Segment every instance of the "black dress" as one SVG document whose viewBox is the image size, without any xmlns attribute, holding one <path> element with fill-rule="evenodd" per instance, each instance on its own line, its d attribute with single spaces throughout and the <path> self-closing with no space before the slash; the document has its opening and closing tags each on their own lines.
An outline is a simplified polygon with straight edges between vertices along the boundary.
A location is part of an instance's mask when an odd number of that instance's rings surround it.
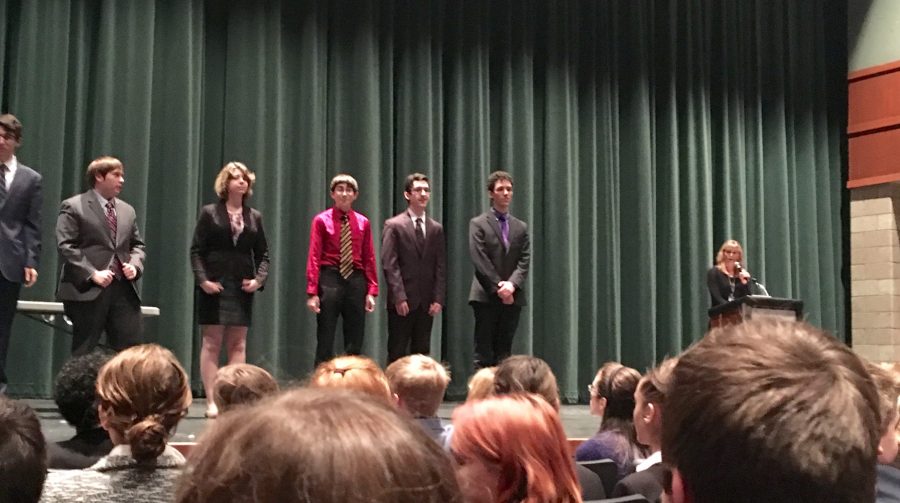
<svg viewBox="0 0 900 503">
<path fill-rule="evenodd" d="M 247 206 L 242 209 L 243 230 L 234 241 L 231 224 L 224 202 L 203 206 L 197 223 L 191 248 L 191 261 L 197 287 L 199 324 L 207 325 L 250 326 L 253 294 L 244 292 L 241 288 L 243 279 L 257 279 L 261 290 L 267 278 L 269 264 L 268 249 L 260 212 Z M 216 295 L 208 295 L 198 286 L 205 280 L 220 282 L 225 290 Z"/>
<path fill-rule="evenodd" d="M 737 278 L 732 278 L 722 272 L 719 268 L 715 266 L 708 270 L 707 277 L 708 288 L 710 296 L 711 307 L 715 307 L 719 305 L 727 303 L 731 300 L 750 295 L 750 283 L 744 284 Z"/>
</svg>

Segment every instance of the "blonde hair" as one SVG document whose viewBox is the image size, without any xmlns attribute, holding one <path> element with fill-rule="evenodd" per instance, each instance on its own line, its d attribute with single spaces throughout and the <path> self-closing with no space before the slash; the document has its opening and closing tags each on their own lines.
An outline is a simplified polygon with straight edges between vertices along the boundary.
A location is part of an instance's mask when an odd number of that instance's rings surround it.
<svg viewBox="0 0 900 503">
<path fill-rule="evenodd" d="M 472 375 L 468 382 L 468 393 L 465 401 L 484 399 L 493 395 L 494 381 L 495 374 L 497 366 L 487 367 L 479 369 L 476 373 Z"/>
<path fill-rule="evenodd" d="M 428 356 L 420 354 L 415 354 L 400 358 L 389 365 L 385 372 L 388 381 L 392 390 L 402 401 L 405 408 L 413 415 L 424 417 L 432 417 L 436 415 L 450 380 L 449 374 L 443 365 Z"/>
<path fill-rule="evenodd" d="M 739 262 L 745 262 L 745 258 L 743 249 L 740 243 L 736 240 L 730 239 L 723 242 L 718 251 L 715 258 L 715 265 L 718 265 L 722 263 L 724 259 L 724 251 L 728 248 L 736 248 L 740 254 Z"/>
<path fill-rule="evenodd" d="M 240 162 L 233 161 L 224 165 L 216 177 L 214 184 L 214 189 L 218 197 L 222 200 L 228 199 L 228 185 L 230 180 L 236 178 L 233 174 L 236 171 L 240 172 L 242 176 L 248 185 L 248 190 L 243 197 L 244 201 L 252 195 L 252 190 L 256 177 L 254 173 L 244 164 Z"/>
<path fill-rule="evenodd" d="M 321 363 L 314 371 L 309 382 L 309 386 L 315 388 L 341 388 L 354 389 L 375 397 L 393 405 L 394 401 L 390 386 L 384 373 L 374 361 L 367 357 L 355 355 L 337 356 L 331 360 Z"/>
<path fill-rule="evenodd" d="M 131 447 L 132 455 L 137 461 L 148 461 L 156 458 L 164 451 L 170 433 L 187 411 L 192 399 L 187 374 L 171 351 L 156 344 L 146 344 L 127 348 L 108 361 L 101 369 L 97 378 L 97 394 L 101 413 L 110 428 L 122 434 Z"/>
<path fill-rule="evenodd" d="M 279 389 L 278 384 L 269 372 L 255 365 L 242 363 L 224 366 L 217 371 L 216 378 L 213 390 L 214 401 L 220 411 L 225 412 L 238 406 L 251 404 L 266 396 L 277 393 Z"/>
</svg>

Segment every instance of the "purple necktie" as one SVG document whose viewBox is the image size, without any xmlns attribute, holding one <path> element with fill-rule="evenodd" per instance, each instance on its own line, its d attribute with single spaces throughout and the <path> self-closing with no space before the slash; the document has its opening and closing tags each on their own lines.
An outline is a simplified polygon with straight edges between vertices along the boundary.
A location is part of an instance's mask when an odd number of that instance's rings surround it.
<svg viewBox="0 0 900 503">
<path fill-rule="evenodd" d="M 504 247 L 508 250 L 509 246 L 509 235 L 508 214 L 498 214 L 498 218 Z"/>
</svg>

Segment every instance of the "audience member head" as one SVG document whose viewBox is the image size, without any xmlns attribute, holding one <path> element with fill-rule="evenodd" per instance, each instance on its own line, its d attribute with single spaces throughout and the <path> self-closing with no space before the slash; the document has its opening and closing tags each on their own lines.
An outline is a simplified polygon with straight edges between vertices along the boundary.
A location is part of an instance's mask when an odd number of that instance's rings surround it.
<svg viewBox="0 0 900 503">
<path fill-rule="evenodd" d="M 547 502 L 581 502 L 580 490 L 558 413 L 543 397 L 529 393 L 518 393 L 506 396 L 495 396 L 483 400 L 467 402 L 456 409 L 453 414 L 454 433 L 451 440 L 451 450 L 456 460 L 459 483 L 468 503 Z"/>
<path fill-rule="evenodd" d="M 311 387 L 324 388 L 344 388 L 357 390 L 382 400 L 392 405 L 396 402 L 387 379 L 378 365 L 371 359 L 363 356 L 353 355 L 337 356 L 331 360 L 319 364 L 312 374 L 309 384 Z"/>
<path fill-rule="evenodd" d="M 890 365 L 878 365 L 867 362 L 867 368 L 879 394 L 880 431 L 880 438 L 878 448 L 878 462 L 884 464 L 890 464 L 896 459 L 898 452 L 897 430 L 900 419 L 898 412 L 898 396 L 900 396 L 900 384 L 897 376 Z"/>
<path fill-rule="evenodd" d="M 625 433 L 633 430 L 633 415 L 635 404 L 634 395 L 641 377 L 640 373 L 636 370 L 616 362 L 607 362 L 598 371 L 589 389 L 591 397 L 590 402 L 591 413 L 602 417 L 601 431 L 609 429 L 617 429 Z"/>
<path fill-rule="evenodd" d="M 224 201 L 228 199 L 229 193 L 229 182 L 234 179 L 238 179 L 243 178 L 246 182 L 247 186 L 247 190 L 243 197 L 245 200 L 252 195 L 252 189 L 255 182 L 256 176 L 244 163 L 233 161 L 223 166 L 216 178 L 214 182 L 214 189 L 219 199 Z"/>
<path fill-rule="evenodd" d="M 211 503 L 225 501 L 240 503 L 376 502 L 391 503 L 450 503 L 462 501 L 450 461 L 442 449 L 416 424 L 403 417 L 396 408 L 353 390 L 298 388 L 223 415 L 206 431 L 191 457 L 175 499 L 181 503 Z"/>
<path fill-rule="evenodd" d="M 73 357 L 64 363 L 56 377 L 54 385 L 54 399 L 60 413 L 65 420 L 79 432 L 88 431 L 100 427 L 97 409 L 97 396 L 96 391 L 97 377 L 101 367 L 111 358 L 112 353 L 98 348 L 90 353 Z"/>
<path fill-rule="evenodd" d="M 43 436 L 38 418 L 34 411 L 25 404 L 0 395 L 0 502 L 39 502 L 47 472 L 47 461 L 45 440 Z"/>
<path fill-rule="evenodd" d="M 878 393 L 861 360 L 842 343 L 806 323 L 748 322 L 712 330 L 704 338 L 680 356 L 670 378 L 663 421 L 662 459 L 672 468 L 672 502 L 782 502 L 815 501 L 870 502 L 874 500 L 876 455 L 879 433 Z"/>
<path fill-rule="evenodd" d="M 429 418 L 436 415 L 450 380 L 449 374 L 441 364 L 428 356 L 419 354 L 415 354 L 403 357 L 391 363 L 384 372 L 393 392 L 397 397 L 399 406 L 415 417 Z"/>
<path fill-rule="evenodd" d="M 169 350 L 155 344 L 146 344 L 127 348 L 110 359 L 101 369 L 97 381 L 98 407 L 101 425 L 108 431 L 114 444 L 130 444 L 132 457 L 139 461 L 150 461 L 159 456 L 165 448 L 170 433 L 185 414 L 192 400 L 188 377 L 179 362 Z"/>
<path fill-rule="evenodd" d="M 213 391 L 214 401 L 220 412 L 225 412 L 238 406 L 251 404 L 264 397 L 277 393 L 279 389 L 278 384 L 270 373 L 255 365 L 242 363 L 228 365 L 220 368 L 217 372 Z"/>
<path fill-rule="evenodd" d="M 497 367 L 493 366 L 491 367 L 485 367 L 480 369 L 472 375 L 468 382 L 467 387 L 468 391 L 466 401 L 483 399 L 493 395 L 494 383 L 494 378 Z"/>
<path fill-rule="evenodd" d="M 662 422 L 668 386 L 672 371 L 677 363 L 677 358 L 667 358 L 656 367 L 652 369 L 640 380 L 634 395 L 635 403 L 633 421 L 638 443 L 649 446 L 652 452 L 660 451 L 662 436 Z"/>
<path fill-rule="evenodd" d="M 559 410 L 560 402 L 556 378 L 548 364 L 542 359 L 526 355 L 514 355 L 505 359 L 497 366 L 494 377 L 494 395 L 504 395 L 519 392 L 534 393 L 544 398 L 555 410 Z"/>
</svg>

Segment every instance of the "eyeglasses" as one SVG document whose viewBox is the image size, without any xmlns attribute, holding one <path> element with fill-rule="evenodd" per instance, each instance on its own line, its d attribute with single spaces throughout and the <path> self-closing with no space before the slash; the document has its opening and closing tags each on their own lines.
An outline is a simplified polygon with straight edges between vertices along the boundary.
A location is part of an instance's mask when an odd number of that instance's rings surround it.
<svg viewBox="0 0 900 503">
<path fill-rule="evenodd" d="M 14 134 L 10 133 L 0 133 L 0 137 L 7 141 L 13 141 L 17 140 L 17 138 Z"/>
</svg>

